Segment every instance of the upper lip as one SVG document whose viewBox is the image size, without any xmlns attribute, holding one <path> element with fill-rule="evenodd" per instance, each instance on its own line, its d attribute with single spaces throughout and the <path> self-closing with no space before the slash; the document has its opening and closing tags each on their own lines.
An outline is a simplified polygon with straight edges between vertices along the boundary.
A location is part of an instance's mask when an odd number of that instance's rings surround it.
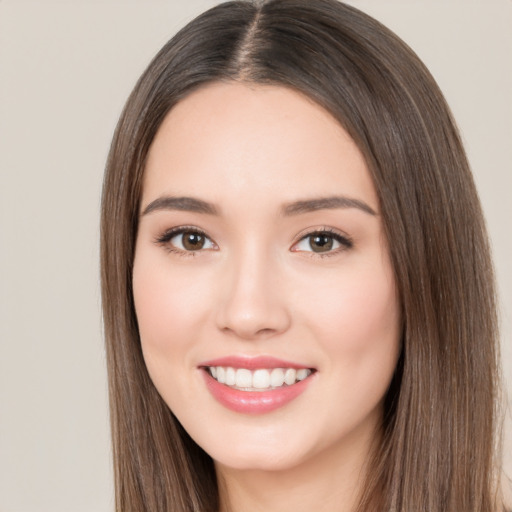
<svg viewBox="0 0 512 512">
<path fill-rule="evenodd" d="M 219 366 L 224 367 L 243 368 L 251 370 L 262 369 L 285 368 L 303 369 L 302 368 L 314 369 L 310 366 L 269 356 L 227 356 L 202 362 L 197 366 L 202 367 L 214 367 Z"/>
</svg>

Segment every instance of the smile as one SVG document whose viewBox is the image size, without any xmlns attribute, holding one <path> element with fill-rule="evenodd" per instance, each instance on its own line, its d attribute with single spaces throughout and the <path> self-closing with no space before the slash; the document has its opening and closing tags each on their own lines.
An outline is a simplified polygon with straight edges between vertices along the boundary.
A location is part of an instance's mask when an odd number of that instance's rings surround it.
<svg viewBox="0 0 512 512">
<path fill-rule="evenodd" d="M 291 386 L 307 378 L 313 371 L 308 368 L 261 368 L 252 370 L 245 368 L 240 368 L 236 369 L 232 367 L 218 366 L 208 366 L 206 369 L 214 380 L 236 390 L 249 392 L 254 391 L 266 391 L 281 388 L 285 386 Z"/>
<path fill-rule="evenodd" d="M 272 412 L 299 398 L 315 382 L 318 373 L 316 369 L 292 362 L 265 356 L 255 357 L 244 357 L 235 356 L 221 358 L 202 363 L 198 367 L 201 371 L 206 387 L 217 402 L 234 412 L 245 414 L 263 414 Z"/>
</svg>

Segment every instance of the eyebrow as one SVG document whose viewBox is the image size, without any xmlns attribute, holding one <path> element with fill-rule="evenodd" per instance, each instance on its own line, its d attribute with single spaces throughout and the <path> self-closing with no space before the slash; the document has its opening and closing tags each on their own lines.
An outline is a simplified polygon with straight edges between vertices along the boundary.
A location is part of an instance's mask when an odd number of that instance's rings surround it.
<svg viewBox="0 0 512 512">
<path fill-rule="evenodd" d="M 377 215 L 376 211 L 370 207 L 367 203 L 358 199 L 341 196 L 333 196 L 329 197 L 306 200 L 301 200 L 286 204 L 282 209 L 282 213 L 286 216 L 302 214 L 324 209 L 351 208 L 356 208 L 361 210 L 364 212 L 373 216 Z"/>
<path fill-rule="evenodd" d="M 333 196 L 329 197 L 295 201 L 284 205 L 282 209 L 283 216 L 290 216 L 303 214 L 325 209 L 348 208 L 357 208 L 364 212 L 373 216 L 378 215 L 368 204 L 361 200 L 342 196 Z M 144 216 L 154 211 L 165 210 L 172 210 L 185 211 L 213 215 L 219 215 L 218 209 L 211 203 L 200 199 L 189 197 L 162 196 L 149 203 L 140 215 Z"/>
<path fill-rule="evenodd" d="M 156 199 L 148 204 L 141 214 L 146 215 L 154 211 L 161 210 L 175 210 L 192 212 L 213 215 L 218 215 L 218 210 L 213 204 L 196 198 L 188 197 L 163 196 Z"/>
</svg>

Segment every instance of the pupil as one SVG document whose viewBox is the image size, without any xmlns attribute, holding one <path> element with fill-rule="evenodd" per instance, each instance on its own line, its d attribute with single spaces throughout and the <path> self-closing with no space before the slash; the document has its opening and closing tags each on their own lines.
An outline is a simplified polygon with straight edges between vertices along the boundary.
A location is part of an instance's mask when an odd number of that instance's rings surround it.
<svg viewBox="0 0 512 512">
<path fill-rule="evenodd" d="M 333 240 L 331 236 L 325 235 L 313 235 L 310 240 L 310 245 L 311 249 L 315 252 L 325 252 L 331 250 L 333 245 Z"/>
<path fill-rule="evenodd" d="M 190 250 L 197 250 L 201 249 L 204 245 L 205 241 L 204 236 L 198 233 L 191 232 L 183 234 L 183 245 L 185 249 Z"/>
</svg>

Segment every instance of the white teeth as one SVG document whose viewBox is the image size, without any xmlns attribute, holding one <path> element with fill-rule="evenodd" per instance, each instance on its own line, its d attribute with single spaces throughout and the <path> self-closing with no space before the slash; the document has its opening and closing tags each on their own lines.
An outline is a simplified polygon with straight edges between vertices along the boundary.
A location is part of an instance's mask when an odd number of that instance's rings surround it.
<svg viewBox="0 0 512 512">
<path fill-rule="evenodd" d="M 284 380 L 287 385 L 291 385 L 291 384 L 295 383 L 296 379 L 296 373 L 297 373 L 295 369 L 290 368 L 285 371 Z"/>
<path fill-rule="evenodd" d="M 299 381 L 303 380 L 308 376 L 310 372 L 309 373 L 307 369 L 298 369 L 297 372 L 296 377 L 297 381 Z"/>
<path fill-rule="evenodd" d="M 286 385 L 292 385 L 307 378 L 313 372 L 309 369 L 303 368 L 298 370 L 290 368 L 257 369 L 253 371 L 249 369 L 217 366 L 208 368 L 212 377 L 222 384 L 244 390 L 250 391 L 274 389 Z"/>
<path fill-rule="evenodd" d="M 254 388 L 263 389 L 270 387 L 270 374 L 268 370 L 264 369 L 259 369 L 254 372 L 252 385 Z"/>
<path fill-rule="evenodd" d="M 252 387 L 252 374 L 250 370 L 246 369 L 238 369 L 236 372 L 236 386 L 240 388 L 245 388 Z"/>
<path fill-rule="evenodd" d="M 274 368 L 276 369 L 273 369 L 270 375 L 270 385 L 273 387 L 279 387 L 283 385 L 284 381 L 284 373 L 283 369 L 279 368 Z"/>
<path fill-rule="evenodd" d="M 236 376 L 234 368 L 228 367 L 226 370 L 225 384 L 231 386 L 235 385 L 236 381 Z"/>
<path fill-rule="evenodd" d="M 225 369 L 222 367 L 217 367 L 217 372 L 216 370 L 217 376 L 216 378 L 218 382 L 223 384 L 226 382 L 225 377 Z"/>
</svg>

